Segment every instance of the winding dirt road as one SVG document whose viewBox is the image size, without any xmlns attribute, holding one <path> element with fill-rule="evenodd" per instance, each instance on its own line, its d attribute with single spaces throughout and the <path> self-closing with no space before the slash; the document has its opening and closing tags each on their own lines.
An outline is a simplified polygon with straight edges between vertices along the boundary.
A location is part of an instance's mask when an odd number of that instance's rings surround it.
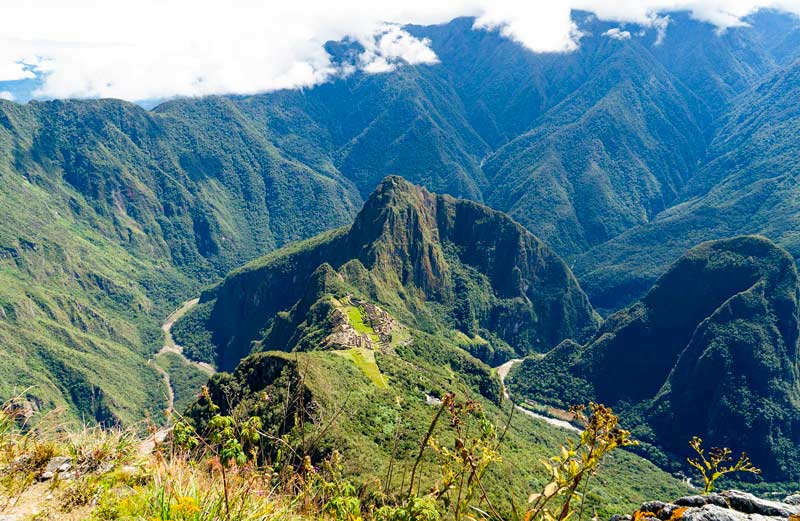
<svg viewBox="0 0 800 521">
<path fill-rule="evenodd" d="M 171 383 L 171 379 L 169 373 L 157 364 L 154 359 L 148 360 L 148 364 L 152 366 L 162 377 L 165 383 L 167 390 L 166 394 L 167 404 L 167 411 L 172 412 L 174 409 L 174 392 Z"/>
<path fill-rule="evenodd" d="M 156 359 L 166 353 L 174 353 L 180 356 L 188 363 L 196 367 L 210 376 L 215 373 L 215 369 L 207 363 L 195 362 L 188 359 L 183 355 L 182 347 L 174 342 L 171 332 L 172 325 L 200 301 L 196 298 L 185 302 L 172 313 L 167 318 L 161 327 L 164 332 L 164 344 L 157 354 L 147 362 L 163 377 L 167 390 L 166 396 L 167 402 L 167 409 L 170 413 L 174 412 L 174 391 L 169 373 L 156 363 Z M 163 442 L 171 430 L 171 426 L 167 425 L 146 439 L 139 447 L 139 453 L 143 455 L 150 454 L 154 449 L 156 445 Z"/>
<path fill-rule="evenodd" d="M 162 376 L 167 387 L 167 404 L 169 412 L 174 410 L 174 393 L 169 373 L 157 364 L 155 361 L 158 357 L 168 353 L 173 353 L 182 357 L 187 363 L 196 367 L 210 376 L 214 374 L 215 370 L 210 364 L 192 361 L 186 358 L 183 354 L 181 346 L 175 343 L 171 333 L 171 329 L 174 323 L 199 303 L 199 299 L 195 298 L 186 301 L 172 313 L 169 315 L 161 327 L 164 332 L 164 343 L 162 347 L 151 361 L 153 366 Z"/>
<path fill-rule="evenodd" d="M 181 346 L 176 344 L 171 334 L 171 329 L 175 322 L 183 316 L 190 310 L 199 303 L 199 299 L 195 298 L 185 302 L 167 318 L 161 327 L 165 334 L 164 344 L 159 352 L 156 356 L 170 352 L 180 355 L 188 363 L 194 366 L 209 375 L 213 375 L 215 371 L 214 367 L 207 363 L 203 362 L 198 362 L 187 359 L 183 354 L 183 350 Z"/>
<path fill-rule="evenodd" d="M 566 421 L 538 414 L 522 406 L 514 404 L 515 409 L 528 416 L 545 422 L 556 427 L 575 432 L 581 432 L 581 430 L 570 423 Z M 501 381 L 503 394 L 506 399 L 510 399 L 505 383 L 505 379 L 513 366 L 523 360 L 521 359 L 512 359 L 499 366 L 496 367 L 497 373 Z"/>
</svg>

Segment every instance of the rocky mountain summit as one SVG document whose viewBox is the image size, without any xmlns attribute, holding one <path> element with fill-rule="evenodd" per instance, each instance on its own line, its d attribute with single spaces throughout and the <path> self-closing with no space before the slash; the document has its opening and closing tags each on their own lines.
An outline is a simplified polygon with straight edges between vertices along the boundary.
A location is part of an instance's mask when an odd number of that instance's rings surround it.
<svg viewBox="0 0 800 521">
<path fill-rule="evenodd" d="M 784 520 L 797 521 L 800 517 L 800 494 L 791 495 L 780 501 L 761 499 L 751 494 L 736 490 L 729 490 L 725 492 L 682 497 L 670 503 L 655 501 L 645 503 L 632 515 L 613 515 L 610 521 L 627 521 L 632 519 L 638 521 L 745 521 Z"/>
</svg>

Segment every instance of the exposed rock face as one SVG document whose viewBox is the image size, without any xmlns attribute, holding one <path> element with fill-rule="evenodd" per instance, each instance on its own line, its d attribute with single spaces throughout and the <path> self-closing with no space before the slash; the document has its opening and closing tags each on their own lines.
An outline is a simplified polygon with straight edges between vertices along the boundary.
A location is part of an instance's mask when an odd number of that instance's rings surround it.
<svg viewBox="0 0 800 521">
<path fill-rule="evenodd" d="M 2 413 L 11 418 L 19 425 L 24 425 L 31 420 L 34 415 L 39 411 L 39 404 L 35 398 L 29 399 L 17 399 L 9 401 L 3 405 Z"/>
<path fill-rule="evenodd" d="M 795 500 L 796 496 L 790 496 L 780 502 L 761 499 L 751 494 L 735 490 L 731 490 L 720 493 L 714 493 L 703 496 L 698 495 L 680 498 L 670 503 L 665 503 L 658 501 L 649 502 L 642 505 L 633 517 L 640 519 L 650 519 L 662 521 L 769 521 L 791 520 L 795 521 L 800 514 L 800 507 Z M 632 516 L 613 516 L 611 521 L 622 521 Z"/>
</svg>

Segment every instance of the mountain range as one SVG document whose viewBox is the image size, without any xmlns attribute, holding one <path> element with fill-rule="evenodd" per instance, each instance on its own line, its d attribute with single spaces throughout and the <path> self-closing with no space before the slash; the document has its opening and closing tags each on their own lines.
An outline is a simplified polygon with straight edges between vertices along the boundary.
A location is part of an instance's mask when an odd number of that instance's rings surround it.
<svg viewBox="0 0 800 521">
<path fill-rule="evenodd" d="M 738 426 L 764 421 L 749 440 L 734 439 L 735 430 L 715 433 L 716 419 L 693 418 L 712 439 L 752 443 L 771 477 L 791 477 L 793 451 L 777 459 L 778 448 L 796 439 L 796 337 L 791 336 L 794 257 L 798 257 L 796 185 L 800 107 L 795 87 L 800 79 L 800 21 L 788 15 L 763 10 L 723 32 L 684 13 L 665 13 L 666 27 L 605 22 L 586 12 L 572 13 L 582 35 L 578 49 L 568 53 L 533 53 L 498 32 L 474 29 L 469 17 L 436 26 L 406 26 L 407 31 L 429 42 L 437 64 L 399 67 L 384 74 L 354 73 L 314 87 L 246 96 L 218 96 L 169 100 L 150 110 L 118 100 L 61 100 L 21 104 L 0 100 L 0 397 L 22 393 L 37 408 L 64 407 L 72 417 L 112 424 L 159 416 L 169 400 L 156 357 L 165 341 L 162 322 L 179 303 L 201 294 L 201 303 L 174 327 L 187 355 L 231 372 L 253 351 L 315 352 L 357 342 L 399 350 L 436 343 L 489 401 L 498 395 L 497 381 L 484 376 L 490 365 L 556 348 L 540 365 L 561 356 L 579 365 L 562 373 L 572 396 L 632 405 L 629 417 L 661 451 L 675 452 L 683 431 L 668 435 L 659 419 L 672 418 L 701 392 L 706 368 L 694 366 L 731 332 L 764 321 L 746 344 L 778 359 L 752 384 L 735 363 L 725 375 L 753 400 L 787 412 L 741 419 Z M 645 338 L 634 347 L 647 354 L 647 376 L 606 396 L 598 371 L 635 370 L 633 365 L 584 359 L 605 336 L 635 330 L 639 314 L 665 321 L 658 290 L 669 280 L 679 308 L 698 279 L 716 274 L 737 287 L 711 289 L 690 303 L 701 307 L 686 323 Z M 358 58 L 358 44 L 348 40 L 326 44 L 333 60 L 344 65 Z M 731 264 L 685 276 L 687 262 L 724 254 Z M 515 377 L 516 392 L 546 401 L 553 396 Z M 731 415 L 732 389 L 727 389 L 708 410 Z M 681 395 L 669 378 L 674 371 L 696 382 Z M 383 334 L 366 322 L 390 317 Z M 537 366 L 530 358 L 515 375 Z M 728 242 L 704 242 L 754 234 Z M 743 265 L 761 278 L 738 272 Z"/>
<path fill-rule="evenodd" d="M 350 227 L 338 229 L 276 251 L 232 272 L 218 285 L 202 294 L 199 306 L 177 322 L 176 341 L 196 353 L 211 353 L 208 361 L 225 370 L 239 372 L 251 353 L 323 351 L 355 355 L 354 363 L 380 386 L 386 385 L 381 369 L 388 356 L 416 362 L 420 369 L 429 364 L 450 366 L 488 399 L 498 399 L 497 386 L 477 376 L 511 358 L 529 355 L 510 375 L 509 389 L 519 398 L 562 407 L 593 401 L 613 405 L 651 450 L 647 455 L 669 467 L 695 434 L 718 446 L 743 446 L 760 465 L 769 480 L 797 480 L 800 457 L 795 442 L 800 434 L 800 285 L 792 256 L 763 237 L 745 236 L 703 243 L 692 249 L 665 272 L 641 300 L 601 321 L 566 264 L 537 238 L 507 216 L 476 203 L 433 194 L 398 177 L 388 177 L 378 186 Z M 237 385 L 233 400 L 220 389 L 215 402 L 254 403 Z M 247 386 L 256 394 L 276 376 L 251 381 Z"/>
<path fill-rule="evenodd" d="M 388 177 L 379 185 L 349 228 L 339 229 L 277 251 L 232 272 L 218 287 L 204 293 L 200 304 L 211 304 L 206 326 L 217 349 L 215 364 L 221 368 L 233 369 L 241 358 L 255 350 L 299 350 L 316 349 L 325 335 L 318 322 L 335 321 L 337 301 L 363 301 L 378 304 L 403 323 L 435 335 L 454 328 L 467 351 L 489 363 L 500 363 L 511 357 L 542 351 L 566 338 L 588 338 L 597 327 L 598 318 L 566 264 L 540 240 L 505 215 L 469 201 L 433 194 L 398 177 Z M 335 300 L 322 298 L 330 292 Z"/>
</svg>

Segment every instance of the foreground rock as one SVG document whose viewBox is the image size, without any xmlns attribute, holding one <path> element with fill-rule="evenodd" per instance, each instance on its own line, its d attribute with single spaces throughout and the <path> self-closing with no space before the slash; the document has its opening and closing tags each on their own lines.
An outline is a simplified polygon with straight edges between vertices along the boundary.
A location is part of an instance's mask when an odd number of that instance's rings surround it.
<svg viewBox="0 0 800 521">
<path fill-rule="evenodd" d="M 730 490 L 720 493 L 714 493 L 704 496 L 698 495 L 679 498 L 671 503 L 656 501 L 645 503 L 631 516 L 613 516 L 611 521 L 624 521 L 632 519 L 639 521 L 749 521 L 781 520 L 800 521 L 800 497 L 796 495 L 790 496 L 781 501 L 772 501 L 759 498 L 751 494 L 735 490 Z"/>
<path fill-rule="evenodd" d="M 71 457 L 61 456 L 53 457 L 48 463 L 41 475 L 41 480 L 47 480 L 52 479 L 58 476 L 62 478 L 71 479 L 74 475 L 72 471 L 73 464 Z"/>
</svg>

